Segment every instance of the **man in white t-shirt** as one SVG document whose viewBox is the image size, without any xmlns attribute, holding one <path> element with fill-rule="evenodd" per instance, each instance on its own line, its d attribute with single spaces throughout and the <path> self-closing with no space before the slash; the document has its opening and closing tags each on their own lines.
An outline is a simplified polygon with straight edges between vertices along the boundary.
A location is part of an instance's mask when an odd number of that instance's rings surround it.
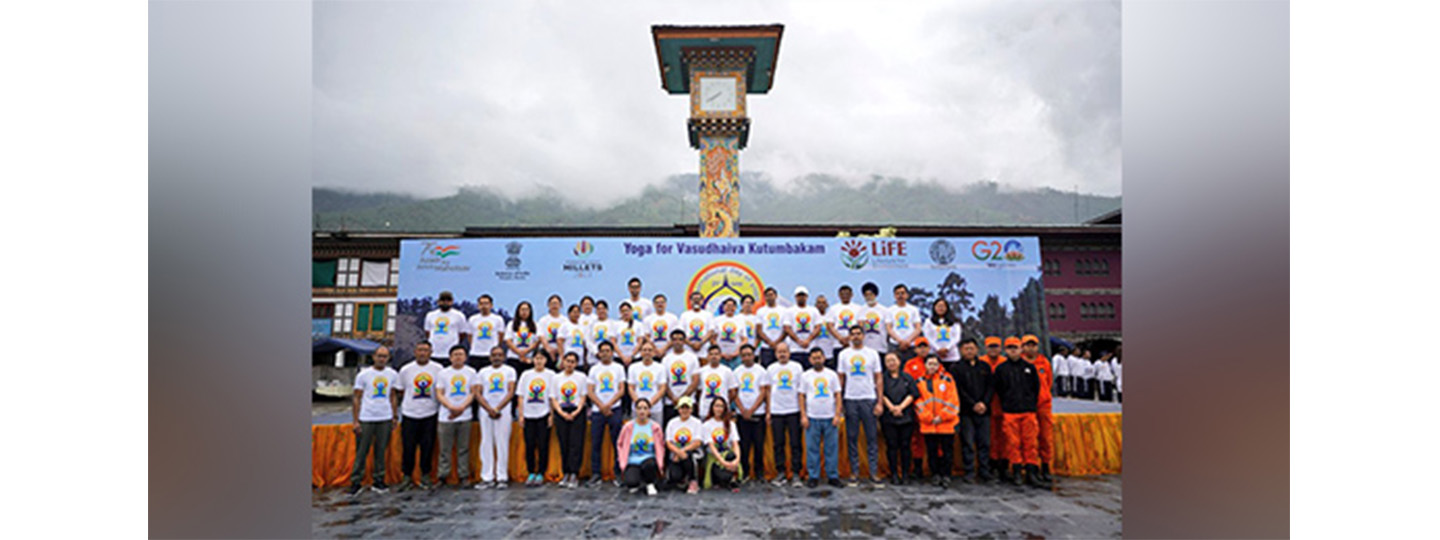
<svg viewBox="0 0 1440 540">
<path fill-rule="evenodd" d="M 627 283 L 627 289 L 629 296 L 625 301 L 630 303 L 635 312 L 635 319 L 642 321 L 650 315 L 655 313 L 656 309 L 649 300 L 642 297 L 642 281 L 637 277 L 631 277 Z"/>
<path fill-rule="evenodd" d="M 640 319 L 648 331 L 645 339 L 655 345 L 655 351 L 664 351 L 669 349 L 669 337 L 671 332 L 679 328 L 679 320 L 674 314 L 667 311 L 667 300 L 664 294 L 658 294 L 654 296 L 653 311 Z"/>
<path fill-rule="evenodd" d="M 805 430 L 808 480 L 806 485 L 812 488 L 816 487 L 821 477 L 822 462 L 829 485 L 837 488 L 844 487 L 838 476 L 838 430 L 844 419 L 839 393 L 843 391 L 842 384 L 836 372 L 825 367 L 825 356 L 821 350 L 813 349 L 809 358 L 812 368 L 801 375 L 801 390 L 798 401 L 802 426 Z"/>
<path fill-rule="evenodd" d="M 845 336 L 845 333 L 836 334 L 831 332 L 830 315 L 831 309 L 827 298 L 824 294 L 815 296 L 814 309 L 819 313 L 819 322 L 814 325 L 814 337 L 811 343 L 812 348 L 817 347 L 823 350 L 827 357 L 827 368 L 836 369 L 835 364 L 842 341 L 838 340 L 836 336 Z"/>
<path fill-rule="evenodd" d="M 788 309 L 783 320 L 792 353 L 792 361 L 803 362 L 808 356 L 808 352 L 812 347 L 812 343 L 816 336 L 817 330 L 823 323 L 820 313 L 812 306 L 807 305 L 808 295 L 808 289 L 803 286 L 797 286 L 794 291 L 795 305 Z"/>
<path fill-rule="evenodd" d="M 581 311 L 578 305 L 571 305 L 567 310 L 567 318 L 561 325 L 556 334 L 556 339 L 558 344 L 561 357 L 567 353 L 575 353 L 580 360 L 578 370 L 583 372 L 593 360 L 594 355 L 588 352 L 587 333 L 588 325 L 581 320 Z"/>
<path fill-rule="evenodd" d="M 381 345 L 372 354 L 372 366 L 359 372 L 354 380 L 352 403 L 352 423 L 356 438 L 355 460 L 350 477 L 350 485 L 346 492 L 351 496 L 356 496 L 361 491 L 367 457 L 372 459 L 372 491 L 384 494 L 388 489 L 384 481 L 388 448 L 393 420 L 397 420 L 400 396 L 394 389 L 400 375 L 387 366 L 391 357 L 390 348 Z"/>
<path fill-rule="evenodd" d="M 764 291 L 765 305 L 756 310 L 756 336 L 759 342 L 759 356 L 762 366 L 767 367 L 776 361 L 775 351 L 777 344 L 785 342 L 788 335 L 786 331 L 787 309 L 777 305 L 778 293 L 773 287 L 767 287 Z"/>
<path fill-rule="evenodd" d="M 596 302 L 596 319 L 590 323 L 587 329 L 587 352 L 594 357 L 598 352 L 598 345 L 602 342 L 609 342 L 614 343 L 614 337 L 618 328 L 617 322 L 609 318 L 608 311 L 609 307 L 608 302 L 602 299 Z"/>
<path fill-rule="evenodd" d="M 866 304 L 860 307 L 857 314 L 858 320 L 865 333 L 865 346 L 878 351 L 888 351 L 888 330 L 891 322 L 889 309 L 878 303 L 878 286 L 872 282 L 866 282 L 862 287 L 862 295 Z M 848 329 L 843 329 L 843 332 L 836 335 L 848 335 Z"/>
<path fill-rule="evenodd" d="M 483 368 L 477 374 L 477 401 L 482 411 L 478 417 L 481 428 L 480 450 L 481 476 L 477 489 L 504 489 L 508 484 L 508 462 L 510 437 L 513 420 L 512 408 L 518 376 L 513 367 L 506 364 L 504 348 L 497 344 L 489 353 L 490 365 Z"/>
<path fill-rule="evenodd" d="M 890 322 L 888 329 L 889 336 L 895 346 L 893 350 L 900 354 L 902 362 L 914 357 L 912 348 L 914 339 L 921 335 L 922 319 L 917 307 L 908 303 L 909 296 L 908 287 L 903 284 L 896 284 L 893 290 L 895 304 L 889 308 Z"/>
<path fill-rule="evenodd" d="M 792 487 L 800 487 L 802 470 L 802 435 L 798 404 L 801 376 L 805 370 L 802 364 L 791 361 L 788 346 L 782 342 L 776 345 L 776 362 L 765 368 L 767 377 L 771 384 L 766 401 L 765 422 L 769 425 L 772 439 L 772 460 L 777 470 L 777 475 L 773 483 L 776 487 L 782 487 L 788 478 Z M 790 459 L 785 459 L 787 446 Z"/>
<path fill-rule="evenodd" d="M 447 484 L 453 463 L 457 473 L 457 487 L 470 488 L 472 481 L 470 467 L 470 437 L 473 420 L 472 411 L 474 392 L 478 379 L 475 371 L 465 364 L 468 355 L 465 345 L 455 344 L 450 351 L 450 364 L 439 371 L 435 394 L 441 406 L 438 417 L 440 459 L 436 483 L 443 485 Z"/>
<path fill-rule="evenodd" d="M 640 345 L 639 352 L 639 361 L 633 363 L 629 366 L 627 376 L 627 389 L 632 403 L 642 398 L 646 399 L 651 403 L 655 403 L 658 397 L 662 397 L 667 393 L 669 379 L 664 367 L 659 363 L 655 361 L 655 350 L 653 344 L 646 342 Z M 663 408 L 652 408 L 651 416 L 652 420 L 662 425 L 665 416 Z"/>
<path fill-rule="evenodd" d="M 469 336 L 468 321 L 462 312 L 453 308 L 453 294 L 449 291 L 443 291 L 437 297 L 437 309 L 428 312 L 424 320 L 423 329 L 425 333 L 425 341 L 431 342 L 433 358 L 445 362 L 448 357 L 447 351 L 453 346 L 460 343 Z"/>
<path fill-rule="evenodd" d="M 1055 382 L 1053 386 L 1053 392 L 1056 397 L 1068 397 L 1070 394 L 1069 390 L 1070 380 L 1070 364 L 1068 356 L 1068 348 L 1060 344 L 1056 349 L 1055 354 L 1050 359 L 1053 369 L 1055 378 Z"/>
<path fill-rule="evenodd" d="M 720 347 L 722 358 L 722 364 L 733 369 L 739 365 L 739 352 L 741 345 L 748 343 L 745 328 L 750 321 L 745 317 L 736 314 L 736 301 L 732 298 L 726 298 L 722 303 L 722 315 L 713 319 L 712 324 L 712 330 L 714 337 L 714 343 Z"/>
<path fill-rule="evenodd" d="M 853 303 L 853 290 L 848 283 L 840 286 L 837 292 L 840 302 L 824 311 L 826 328 L 830 336 L 834 338 L 836 349 L 830 352 L 832 358 L 838 358 L 838 354 L 847 344 L 849 328 L 860 323 L 860 314 L 863 306 Z"/>
<path fill-rule="evenodd" d="M 595 301 L 593 297 L 587 295 L 582 297 L 580 302 L 581 314 L 580 319 L 583 324 L 587 325 L 597 318 L 594 311 Z"/>
<path fill-rule="evenodd" d="M 627 367 L 632 361 L 638 344 L 642 341 L 646 333 L 645 327 L 634 318 L 634 308 L 627 302 L 622 302 L 619 306 L 620 319 L 614 322 L 612 333 L 614 337 L 615 353 L 622 365 Z"/>
<path fill-rule="evenodd" d="M 720 363 L 721 357 L 719 347 L 712 344 L 707 351 L 705 365 L 696 370 L 701 410 L 705 412 L 704 416 L 709 416 L 712 403 L 718 398 L 724 398 L 727 404 L 733 404 L 735 396 L 736 384 L 732 370 Z"/>
<path fill-rule="evenodd" d="M 477 371 L 491 365 L 488 356 L 493 348 L 503 343 L 503 335 L 505 327 L 505 321 L 501 316 L 493 312 L 493 298 L 487 294 L 482 294 L 477 298 L 478 312 L 470 317 L 467 323 L 467 330 L 470 334 L 470 357 L 467 364 Z"/>
<path fill-rule="evenodd" d="M 622 407 L 623 397 L 626 391 L 626 368 L 614 360 L 614 344 L 605 341 L 597 347 L 597 362 L 588 372 L 588 397 L 591 404 L 590 413 L 591 466 L 592 472 L 588 485 L 597 486 L 602 482 L 601 452 L 605 442 L 604 435 L 608 431 L 610 435 L 609 447 L 613 447 L 618 442 L 626 413 Z M 620 470 L 617 453 L 617 461 L 612 464 L 612 477 L 618 480 Z"/>
<path fill-rule="evenodd" d="M 843 406 L 846 419 L 846 436 L 851 465 L 850 483 L 852 487 L 858 485 L 859 469 L 858 437 L 863 425 L 866 441 L 866 454 L 869 471 L 868 479 L 875 487 L 882 485 L 878 476 L 878 442 L 877 419 L 884 409 L 877 401 L 876 388 L 883 388 L 881 366 L 878 352 L 863 345 L 863 329 L 852 327 L 849 333 L 850 346 L 840 352 L 838 364 L 841 370 L 839 375 L 844 386 Z"/>
<path fill-rule="evenodd" d="M 413 478 L 416 461 L 416 451 L 420 451 L 419 462 L 421 474 L 420 486 L 425 489 L 433 488 L 431 481 L 439 407 L 435 394 L 440 368 L 439 363 L 431 361 L 432 345 L 423 341 L 415 346 L 416 359 L 400 369 L 397 389 L 403 393 L 401 408 L 402 466 L 403 479 L 399 489 L 404 492 L 414 486 Z"/>
<path fill-rule="evenodd" d="M 1099 361 L 1095 362 L 1096 381 L 1099 388 L 1099 401 L 1106 402 L 1113 401 L 1114 386 L 1115 377 L 1111 368 L 1110 353 L 1107 352 Z"/>
<path fill-rule="evenodd" d="M 753 345 L 746 343 L 740 347 L 741 365 L 734 369 L 735 391 L 733 400 L 740 437 L 742 459 L 748 459 L 750 463 L 745 463 L 752 479 L 763 481 L 765 472 L 763 446 L 768 397 L 771 384 L 766 369 L 757 364 Z M 782 473 L 776 478 L 784 478 Z"/>
<path fill-rule="evenodd" d="M 675 418 L 675 408 L 680 398 L 697 392 L 698 388 L 697 372 L 699 367 L 698 357 L 690 350 L 685 340 L 684 331 L 677 329 L 672 330 L 667 341 L 671 346 L 660 361 L 667 379 L 667 383 L 663 408 L 665 418 Z"/>
<path fill-rule="evenodd" d="M 711 327 L 711 315 L 705 310 L 703 296 L 696 291 L 689 296 L 689 309 L 679 316 L 679 327 L 685 331 L 685 340 L 689 347 L 697 356 L 703 354 L 709 344 L 713 343 L 714 337 Z"/>
<path fill-rule="evenodd" d="M 567 321 L 566 315 L 562 313 L 563 301 L 559 295 L 553 294 L 547 299 L 547 312 L 537 320 L 542 347 L 549 351 L 552 357 L 558 361 L 561 357 L 563 346 L 561 335 L 561 328 Z"/>
</svg>

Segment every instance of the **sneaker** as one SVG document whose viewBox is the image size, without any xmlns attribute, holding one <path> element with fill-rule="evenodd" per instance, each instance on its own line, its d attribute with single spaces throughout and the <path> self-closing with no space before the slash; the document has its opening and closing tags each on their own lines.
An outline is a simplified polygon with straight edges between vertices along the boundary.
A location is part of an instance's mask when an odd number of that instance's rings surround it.
<svg viewBox="0 0 1440 540">
<path fill-rule="evenodd" d="M 813 489 L 817 487 L 818 483 L 815 479 L 811 479 L 806 481 L 804 485 L 809 488 Z"/>
<path fill-rule="evenodd" d="M 354 483 L 348 488 L 346 490 L 347 495 L 351 497 L 355 497 L 365 489 L 359 482 Z"/>
<path fill-rule="evenodd" d="M 843 488 L 844 484 L 837 478 L 832 478 L 828 480 L 828 484 L 833 487 L 838 488 Z"/>
<path fill-rule="evenodd" d="M 858 487 L 859 483 L 858 476 L 851 475 L 848 479 L 847 483 L 849 487 Z M 832 481 L 838 483 L 838 479 Z"/>
<path fill-rule="evenodd" d="M 657 494 L 657 488 L 652 484 L 646 484 L 646 490 L 647 496 L 653 496 Z"/>
<path fill-rule="evenodd" d="M 481 481 L 477 483 L 473 486 L 473 489 L 478 490 L 483 490 L 492 489 L 494 482 Z"/>
<path fill-rule="evenodd" d="M 494 489 L 499 490 L 504 490 L 508 489 L 508 481 L 495 481 L 494 484 Z"/>
<path fill-rule="evenodd" d="M 870 476 L 868 480 L 871 486 L 877 488 L 883 488 L 885 485 L 883 481 L 875 476 Z"/>
<path fill-rule="evenodd" d="M 416 488 L 413 480 L 407 477 L 399 484 L 397 488 L 397 492 L 406 492 Z"/>
<path fill-rule="evenodd" d="M 371 491 L 378 493 L 388 493 L 388 486 L 382 481 L 374 481 L 370 487 Z"/>
<path fill-rule="evenodd" d="M 792 479 L 791 484 L 791 488 L 799 488 L 803 486 L 807 486 L 812 488 L 815 487 L 815 483 L 809 483 L 803 482 L 799 476 L 797 476 Z"/>
<path fill-rule="evenodd" d="M 621 483 L 617 475 L 617 478 L 613 480 L 611 482 L 613 486 L 617 488 L 621 487 Z"/>
<path fill-rule="evenodd" d="M 433 482 L 427 479 L 422 479 L 420 485 L 420 489 L 427 491 L 431 491 L 436 489 L 437 485 Z"/>
<path fill-rule="evenodd" d="M 698 482 L 692 480 L 689 484 L 686 492 L 689 494 L 694 494 L 698 493 L 699 489 Z"/>
<path fill-rule="evenodd" d="M 771 482 L 772 486 L 779 488 L 783 488 L 787 483 L 785 477 L 780 475 L 776 475 L 778 476 Z"/>
<path fill-rule="evenodd" d="M 603 482 L 599 474 L 596 474 L 591 476 L 591 477 L 586 483 L 586 488 L 596 488 L 600 486 Z"/>
<path fill-rule="evenodd" d="M 637 485 L 636 487 L 633 487 L 629 488 L 629 493 L 634 494 L 638 493 L 640 489 Z"/>
</svg>

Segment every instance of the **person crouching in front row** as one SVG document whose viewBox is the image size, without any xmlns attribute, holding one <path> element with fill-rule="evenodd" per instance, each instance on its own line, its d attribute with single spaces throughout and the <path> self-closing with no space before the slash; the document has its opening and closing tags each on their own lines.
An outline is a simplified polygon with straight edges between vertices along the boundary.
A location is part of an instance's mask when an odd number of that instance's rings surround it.
<svg viewBox="0 0 1440 540">
<path fill-rule="evenodd" d="M 655 485 L 659 478 L 659 468 L 657 464 L 665 461 L 665 446 L 656 442 L 664 440 L 664 430 L 660 428 L 659 423 L 651 420 L 650 415 L 652 404 L 650 399 L 641 397 L 634 402 L 634 418 L 626 423 L 617 442 L 617 451 L 621 468 L 622 484 L 630 489 L 630 493 L 637 493 L 643 484 L 648 496 L 654 496 L 657 492 Z"/>
</svg>

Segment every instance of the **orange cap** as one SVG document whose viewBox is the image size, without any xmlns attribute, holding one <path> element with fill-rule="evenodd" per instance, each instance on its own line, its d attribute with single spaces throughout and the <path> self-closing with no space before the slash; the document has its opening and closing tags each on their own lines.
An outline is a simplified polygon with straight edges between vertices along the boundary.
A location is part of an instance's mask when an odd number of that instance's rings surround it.
<svg viewBox="0 0 1440 540">
<path fill-rule="evenodd" d="M 1021 340 L 1022 344 L 1030 342 L 1035 342 L 1038 346 L 1039 342 L 1038 337 L 1032 334 L 1026 334 Z"/>
<path fill-rule="evenodd" d="M 918 337 L 913 341 L 912 346 L 917 346 L 924 345 L 928 347 L 930 345 L 927 339 L 923 337 Z"/>
<path fill-rule="evenodd" d="M 994 345 L 999 346 L 1003 344 L 1002 339 L 996 336 L 990 336 L 983 339 L 986 346 Z"/>
<path fill-rule="evenodd" d="M 1020 338 L 1013 336 L 1006 338 L 1004 342 L 1004 346 L 1008 347 L 1013 345 L 1018 347 L 1018 346 L 1022 345 Z"/>
</svg>

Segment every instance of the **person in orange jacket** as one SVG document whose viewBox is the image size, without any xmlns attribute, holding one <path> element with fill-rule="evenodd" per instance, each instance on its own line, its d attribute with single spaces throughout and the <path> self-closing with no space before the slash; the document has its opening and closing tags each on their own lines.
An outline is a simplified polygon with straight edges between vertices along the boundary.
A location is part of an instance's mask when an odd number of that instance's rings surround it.
<svg viewBox="0 0 1440 540">
<path fill-rule="evenodd" d="M 1020 339 L 1012 337 L 1005 342 L 1008 359 L 1000 364 L 995 373 L 995 391 L 1000 397 L 1004 411 L 1003 431 L 1007 440 L 1007 453 L 1011 468 L 1008 478 L 1014 485 L 1020 485 L 1022 476 L 1026 483 L 1035 487 L 1049 487 L 1039 480 L 1038 424 L 1035 412 L 1038 402 L 1041 382 L 1034 365 L 1020 355 Z"/>
<path fill-rule="evenodd" d="M 1003 414 L 998 394 L 993 394 L 989 408 L 991 416 L 990 429 L 990 466 L 994 477 L 1007 480 L 1010 469 L 1008 461 L 1008 456 L 1003 429 Z M 1000 364 L 1006 360 L 1002 347 L 1003 343 L 1001 338 L 996 336 L 989 336 L 984 339 L 986 354 L 979 357 L 991 366 L 992 375 Z"/>
<path fill-rule="evenodd" d="M 1049 483 L 1053 481 L 1050 474 L 1051 467 L 1054 457 L 1054 420 L 1052 406 L 1053 369 L 1048 359 L 1039 353 L 1039 338 L 1034 335 L 1027 335 L 1022 338 L 1021 355 L 1035 366 L 1040 380 L 1040 388 L 1036 412 L 1038 431 L 1038 439 L 1037 446 L 1040 460 L 1039 479 L 1041 483 Z"/>
<path fill-rule="evenodd" d="M 908 374 L 917 382 L 924 378 L 926 372 L 925 361 L 930 352 L 930 346 L 927 340 L 922 336 L 914 341 L 912 348 L 916 356 L 904 362 L 903 371 Z M 912 456 L 926 456 L 926 445 L 924 437 L 919 430 L 912 430 L 913 435 L 910 441 Z M 918 479 L 923 477 L 922 471 L 923 461 L 917 458 L 912 461 L 912 469 L 910 473 L 910 478 Z"/>
<path fill-rule="evenodd" d="M 923 435 L 927 444 L 926 460 L 930 462 L 935 484 L 943 488 L 948 486 L 953 469 L 952 456 L 955 438 L 955 429 L 959 421 L 959 396 L 954 380 L 946 370 L 942 369 L 938 357 L 930 355 L 925 359 L 926 373 L 917 385 L 920 397 L 916 408 L 919 430 Z"/>
</svg>

